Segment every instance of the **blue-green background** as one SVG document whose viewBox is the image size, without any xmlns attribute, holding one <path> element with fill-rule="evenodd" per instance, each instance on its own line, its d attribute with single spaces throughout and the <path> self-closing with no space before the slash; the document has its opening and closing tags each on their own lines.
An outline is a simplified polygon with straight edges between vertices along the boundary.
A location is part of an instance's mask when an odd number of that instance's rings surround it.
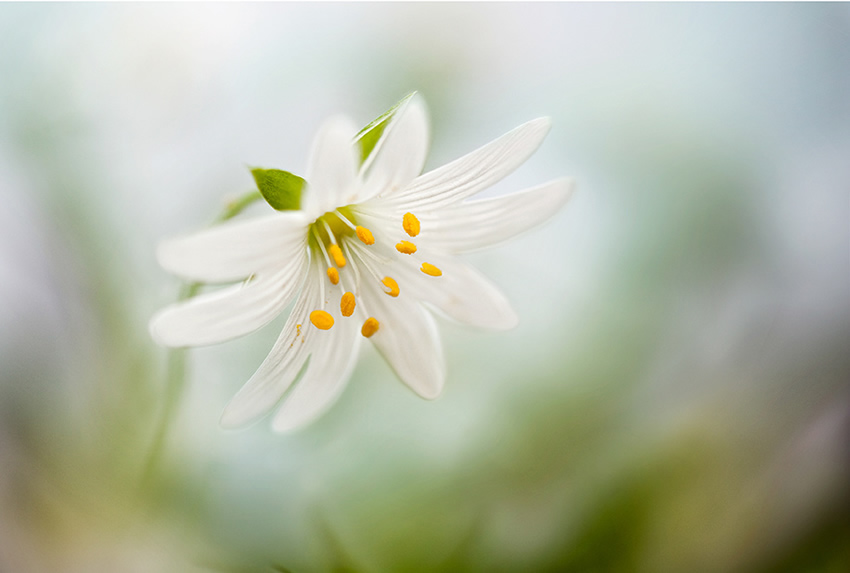
<svg viewBox="0 0 850 573">
<path fill-rule="evenodd" d="M 850 571 L 850 27 L 850 10 L 842 4 L 316 4 L 1 5 L 0 10 L 0 572 L 528 571 Z M 176 296 L 179 284 L 158 267 L 153 254 L 158 240 L 207 225 L 227 199 L 251 188 L 250 165 L 303 172 L 310 140 L 324 117 L 343 111 L 364 125 L 414 88 L 429 104 L 433 130 L 428 168 L 440 165 L 537 116 L 549 115 L 554 125 L 545 145 L 528 163 L 488 193 L 506 193 L 569 174 L 578 181 L 575 198 L 547 226 L 468 259 L 503 287 L 522 319 L 509 333 L 484 333 L 442 323 L 449 373 L 445 393 L 436 403 L 417 399 L 369 347 L 339 403 L 320 421 L 295 435 L 274 435 L 267 419 L 241 432 L 219 430 L 219 412 L 269 350 L 282 321 L 238 341 L 188 352 L 187 379 L 165 442 L 150 453 L 168 395 L 167 356 L 146 334 L 149 316 Z"/>
</svg>

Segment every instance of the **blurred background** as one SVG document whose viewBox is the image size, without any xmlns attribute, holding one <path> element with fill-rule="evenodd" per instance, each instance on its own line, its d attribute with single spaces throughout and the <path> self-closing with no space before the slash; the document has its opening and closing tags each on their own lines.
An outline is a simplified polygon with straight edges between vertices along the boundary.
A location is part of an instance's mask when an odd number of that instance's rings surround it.
<svg viewBox="0 0 850 573">
<path fill-rule="evenodd" d="M 849 571 L 850 555 L 850 12 L 847 5 L 324 4 L 1 5 L 0 18 L 0 572 L 558 571 Z M 170 355 L 147 336 L 149 316 L 178 296 L 179 282 L 159 268 L 153 255 L 158 240 L 208 225 L 227 199 L 253 188 L 248 164 L 303 172 L 313 134 L 324 117 L 343 111 L 364 125 L 412 90 L 421 90 L 432 118 L 432 169 L 537 116 L 552 116 L 554 128 L 536 156 L 487 194 L 506 193 L 570 174 L 579 184 L 572 202 L 544 227 L 469 259 L 504 289 L 522 319 L 511 333 L 485 333 L 441 322 L 449 369 L 446 391 L 436 403 L 415 398 L 369 346 L 340 402 L 319 421 L 294 435 L 274 435 L 267 420 L 230 433 L 217 426 L 221 410 L 269 351 L 283 320 L 232 343 Z M 186 366 L 185 386 L 174 374 Z"/>
</svg>

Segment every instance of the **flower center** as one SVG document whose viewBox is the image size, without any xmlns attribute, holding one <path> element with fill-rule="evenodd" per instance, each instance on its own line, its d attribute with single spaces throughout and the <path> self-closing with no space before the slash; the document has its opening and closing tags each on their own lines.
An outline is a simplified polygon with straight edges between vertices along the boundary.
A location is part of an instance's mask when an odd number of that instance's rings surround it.
<svg viewBox="0 0 850 573">
<path fill-rule="evenodd" d="M 326 213 L 316 219 L 309 227 L 308 245 L 318 260 L 324 260 L 327 265 L 327 276 L 332 290 L 338 288 L 342 294 L 340 301 L 340 311 L 343 318 L 351 317 L 357 305 L 362 270 L 373 279 L 381 284 L 385 293 L 391 297 L 398 297 L 401 291 L 396 279 L 378 272 L 381 267 L 390 263 L 391 259 L 374 250 L 376 241 L 370 229 L 357 224 L 352 206 L 345 206 Z M 311 323 L 320 330 L 330 330 L 334 324 L 333 317 L 321 308 L 310 314 Z M 409 238 L 418 236 L 422 226 L 417 217 L 408 211 L 401 220 L 402 228 Z M 412 241 L 402 240 L 395 245 L 395 250 L 406 255 L 414 255 L 419 250 Z M 371 316 L 364 324 L 361 332 L 364 337 L 371 337 L 378 329 L 379 322 Z M 432 277 L 442 276 L 442 271 L 431 263 L 423 262 L 420 271 Z M 320 283 L 322 307 L 329 302 L 325 294 L 326 283 Z"/>
<path fill-rule="evenodd" d="M 317 218 L 310 228 L 310 239 L 312 243 L 316 243 L 320 240 L 322 245 L 326 250 L 331 244 L 336 244 L 345 237 L 353 235 L 356 233 L 355 219 L 349 207 L 341 207 L 333 211 L 330 211 Z"/>
</svg>

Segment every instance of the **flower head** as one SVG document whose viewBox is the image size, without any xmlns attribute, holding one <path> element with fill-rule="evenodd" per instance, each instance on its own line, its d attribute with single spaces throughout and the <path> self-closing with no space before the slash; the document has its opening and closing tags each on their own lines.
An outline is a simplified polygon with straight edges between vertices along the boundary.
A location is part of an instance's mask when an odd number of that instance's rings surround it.
<svg viewBox="0 0 850 573">
<path fill-rule="evenodd" d="M 152 336 L 163 345 L 178 347 L 213 344 L 247 334 L 269 323 L 295 298 L 295 304 L 276 343 L 260 367 L 226 407 L 221 422 L 224 427 L 237 427 L 263 415 L 283 399 L 272 424 L 280 432 L 305 425 L 329 407 L 342 391 L 355 365 L 360 342 L 366 339 L 373 343 L 405 384 L 425 399 L 438 397 L 445 381 L 444 361 L 436 324 L 426 303 L 456 322 L 491 329 L 509 329 L 518 321 L 508 301 L 493 284 L 455 255 L 500 243 L 552 216 L 570 197 L 572 182 L 564 178 L 507 196 L 473 201 L 466 200 L 511 173 L 535 151 L 549 130 L 549 119 L 532 120 L 458 160 L 421 175 L 428 146 L 428 124 L 424 103 L 414 94 L 359 133 L 349 120 L 340 116 L 327 120 L 314 140 L 299 208 L 281 211 L 256 219 L 223 224 L 186 237 L 163 242 L 157 255 L 162 267 L 184 278 L 207 283 L 242 282 L 162 309 L 151 321 Z"/>
</svg>

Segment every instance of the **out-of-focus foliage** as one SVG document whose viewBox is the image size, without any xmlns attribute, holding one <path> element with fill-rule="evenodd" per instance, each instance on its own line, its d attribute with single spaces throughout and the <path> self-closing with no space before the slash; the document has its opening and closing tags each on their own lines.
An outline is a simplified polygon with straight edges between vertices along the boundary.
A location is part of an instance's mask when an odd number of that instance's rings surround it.
<svg viewBox="0 0 850 573">
<path fill-rule="evenodd" d="M 850 571 L 850 201 L 850 15 L 844 5 L 328 4 L 192 5 L 0 5 L 0 542 L 0 571 L 217 571 L 226 572 L 325 571 Z M 369 349 L 339 403 L 320 421 L 293 436 L 274 435 L 265 422 L 235 433 L 218 429 L 222 406 L 265 356 L 281 322 L 229 344 L 168 355 L 147 337 L 149 315 L 178 296 L 179 286 L 153 260 L 157 240 L 206 225 L 254 187 L 247 164 L 303 172 L 310 139 L 323 117 L 343 111 L 364 123 L 414 89 L 430 103 L 433 168 L 538 115 L 553 117 L 553 132 L 535 157 L 490 193 L 497 195 L 568 174 L 579 181 L 573 202 L 546 227 L 472 258 L 512 298 L 523 323 L 510 333 L 484 333 L 443 325 L 450 374 L 444 396 L 436 402 L 419 401 Z M 256 201 L 240 217 L 269 211 Z"/>
</svg>

